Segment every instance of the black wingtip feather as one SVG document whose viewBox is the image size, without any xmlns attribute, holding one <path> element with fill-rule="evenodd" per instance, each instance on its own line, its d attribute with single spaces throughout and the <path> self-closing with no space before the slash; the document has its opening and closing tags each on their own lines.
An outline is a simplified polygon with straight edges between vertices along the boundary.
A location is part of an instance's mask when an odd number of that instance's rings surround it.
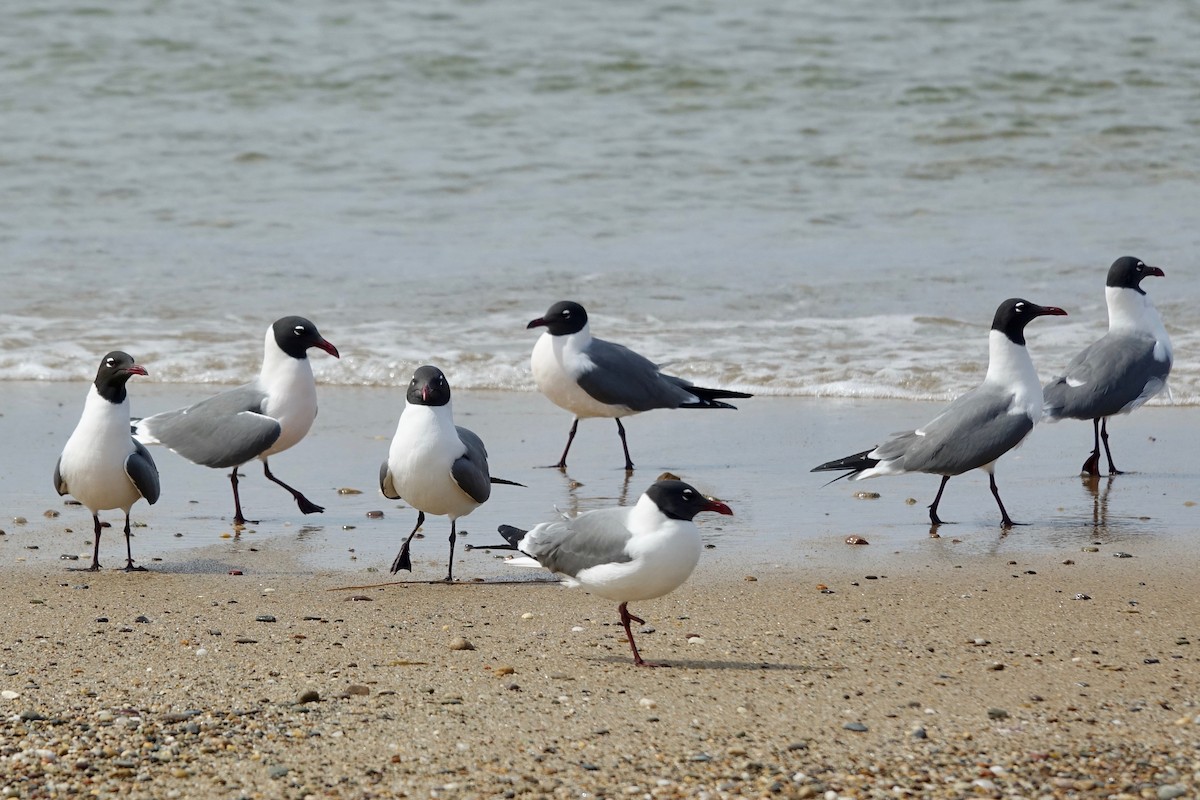
<svg viewBox="0 0 1200 800">
<path fill-rule="evenodd" d="M 830 461 L 813 468 L 811 472 L 824 471 L 834 471 L 847 470 L 847 475 L 874 467 L 879 463 L 878 459 L 870 458 L 869 454 L 876 448 L 872 448 L 843 458 Z"/>
<path fill-rule="evenodd" d="M 515 549 L 527 531 L 508 525 L 500 525 L 497 530 L 503 538 Z"/>
<path fill-rule="evenodd" d="M 527 488 L 525 484 L 505 479 L 494 477 L 490 477 L 490 483 L 495 484 L 515 486 Z"/>
<path fill-rule="evenodd" d="M 687 385 L 686 390 L 697 397 L 699 401 L 695 403 L 687 403 L 682 407 L 737 409 L 735 405 L 719 402 L 719 398 L 731 398 L 744 399 L 753 397 L 753 394 L 721 389 L 714 389 Z"/>
</svg>

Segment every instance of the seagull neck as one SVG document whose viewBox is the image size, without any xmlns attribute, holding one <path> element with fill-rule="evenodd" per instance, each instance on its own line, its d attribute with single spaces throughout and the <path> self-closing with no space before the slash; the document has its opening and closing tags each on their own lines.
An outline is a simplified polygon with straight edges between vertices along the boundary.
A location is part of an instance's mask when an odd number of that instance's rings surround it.
<svg viewBox="0 0 1200 800">
<path fill-rule="evenodd" d="M 105 447 L 108 443 L 119 444 L 130 439 L 129 421 L 130 407 L 128 397 L 116 404 L 101 395 L 93 384 L 87 396 L 77 430 L 97 439 L 96 447 Z"/>
<path fill-rule="evenodd" d="M 273 338 L 269 335 L 264 351 L 264 356 L 259 377 L 261 388 L 270 394 L 285 387 L 314 383 L 311 362 L 306 358 L 295 358 L 282 351 L 275 343 Z"/>
<path fill-rule="evenodd" d="M 991 330 L 989 334 L 989 359 L 985 382 L 997 383 L 1009 386 L 1032 386 L 1040 389 L 1040 384 L 1026 345 L 1014 343 L 1003 331 Z"/>
<path fill-rule="evenodd" d="M 652 532 L 658 529 L 663 522 L 667 519 L 658 506 L 648 495 L 643 494 L 635 505 L 630 509 L 627 524 L 628 529 L 635 534 Z"/>
<path fill-rule="evenodd" d="M 553 342 L 557 351 L 561 351 L 565 350 L 577 353 L 585 350 L 590 343 L 592 339 L 590 332 L 589 326 L 586 322 L 583 327 L 578 331 L 570 334 L 559 336 L 552 336 Z"/>
<path fill-rule="evenodd" d="M 1129 288 L 1119 287 L 1106 287 L 1105 291 L 1109 318 L 1109 331 L 1135 330 L 1156 333 L 1163 327 L 1160 315 L 1148 295 Z"/>
</svg>

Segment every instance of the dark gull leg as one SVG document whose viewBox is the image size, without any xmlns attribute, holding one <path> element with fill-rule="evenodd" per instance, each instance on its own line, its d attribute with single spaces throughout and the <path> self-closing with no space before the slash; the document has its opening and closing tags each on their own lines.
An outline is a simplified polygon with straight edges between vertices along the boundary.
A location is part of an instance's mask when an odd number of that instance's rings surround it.
<svg viewBox="0 0 1200 800">
<path fill-rule="evenodd" d="M 635 665 L 650 667 L 663 666 L 656 664 L 652 664 L 643 660 L 636 646 L 630 626 L 630 622 L 637 622 L 639 625 L 644 624 L 644 620 L 629 613 L 626 601 L 619 605 L 620 618 L 633 653 Z"/>
<path fill-rule="evenodd" d="M 1093 450 L 1081 468 L 1081 472 L 1085 475 L 1095 477 L 1099 477 L 1100 435 L 1100 418 L 1094 419 L 1094 446 Z"/>
<path fill-rule="evenodd" d="M 240 500 L 238 488 L 238 483 L 237 466 L 231 472 L 230 477 L 235 504 L 235 509 L 234 526 L 244 526 L 248 522 L 251 524 L 258 524 L 258 521 L 252 520 L 247 520 L 243 515 L 240 504 Z"/>
<path fill-rule="evenodd" d="M 142 566 L 134 566 L 134 562 L 132 558 L 130 538 L 131 538 L 129 512 L 126 512 L 125 519 L 124 531 L 127 547 L 127 563 L 125 567 L 125 572 L 138 571 L 147 571 L 146 567 Z"/>
<path fill-rule="evenodd" d="M 302 513 L 307 514 L 323 512 L 325 509 L 311 502 L 300 492 L 277 478 L 271 472 L 267 460 L 263 458 L 264 474 L 268 479 L 287 490 L 293 497 Z"/>
<path fill-rule="evenodd" d="M 1112 458 L 1108 442 L 1109 438 L 1107 432 L 1107 418 L 1104 418 L 1101 423 L 1100 436 L 1103 443 L 1109 469 L 1109 475 L 1125 474 L 1116 468 Z M 1096 456 L 1097 466 L 1098 468 L 1098 453 Z"/>
<path fill-rule="evenodd" d="M 1009 516 L 1001 500 L 996 483 L 994 478 L 994 474 L 989 474 L 989 481 L 990 487 L 998 505 L 1002 515 L 1002 527 L 1009 528 L 1024 523 L 1014 523 Z"/>
<path fill-rule="evenodd" d="M 634 471 L 634 466 L 631 460 L 627 444 L 625 430 L 619 418 L 615 418 L 625 457 L 625 471 L 630 472 Z"/>
<path fill-rule="evenodd" d="M 933 503 L 929 506 L 929 515 L 931 523 L 936 526 L 946 523 L 937 516 L 937 509 L 939 504 L 945 487 L 951 476 L 943 476 Z"/>
<path fill-rule="evenodd" d="M 565 470 L 567 466 L 566 461 L 567 455 L 576 435 L 579 419 L 577 416 L 573 422 L 566 445 L 558 463 L 554 466 L 561 470 Z"/>
<path fill-rule="evenodd" d="M 97 514 L 93 512 L 94 528 L 94 546 L 93 561 L 91 565 L 88 569 L 94 572 L 99 571 L 101 568 L 98 558 L 102 528 L 101 523 Z"/>
<path fill-rule="evenodd" d="M 451 519 L 451 529 L 449 538 L 450 546 L 450 554 L 448 564 L 448 572 L 444 582 L 448 583 L 452 583 L 453 562 L 456 538 L 456 519 Z"/>
<path fill-rule="evenodd" d="M 395 574 L 402 569 L 411 572 L 412 569 L 409 551 L 411 542 L 414 536 L 424 523 L 425 519 L 424 513 L 418 509 L 418 515 L 417 522 L 392 564 L 390 570 L 391 574 Z"/>
</svg>

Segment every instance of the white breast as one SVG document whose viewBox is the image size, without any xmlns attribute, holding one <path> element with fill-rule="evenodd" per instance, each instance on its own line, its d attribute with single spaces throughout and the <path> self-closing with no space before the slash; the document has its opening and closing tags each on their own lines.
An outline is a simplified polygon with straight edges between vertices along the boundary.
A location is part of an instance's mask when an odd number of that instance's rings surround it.
<svg viewBox="0 0 1200 800">
<path fill-rule="evenodd" d="M 989 334 L 989 363 L 985 381 L 994 383 L 1013 393 L 1013 400 L 1008 410 L 1008 414 L 1023 414 L 1029 416 L 1035 424 L 1043 417 L 1043 391 L 1035 369 L 1026 347 L 1013 342 L 1001 332 L 992 329 Z"/>
<path fill-rule="evenodd" d="M 141 496 L 125 471 L 125 460 L 136 450 L 130 434 L 128 400 L 117 406 L 102 398 L 93 385 L 89 391 L 80 421 L 65 446 L 60 461 L 60 475 L 66 481 L 69 493 L 92 511 L 119 508 L 127 511 Z"/>
<path fill-rule="evenodd" d="M 571 412 L 580 418 L 605 417 L 612 418 L 625 416 L 633 413 L 628 407 L 603 404 L 589 395 L 578 385 L 577 378 L 595 367 L 584 351 L 591 338 L 586 327 L 578 333 L 562 336 L 555 336 L 544 332 L 535 343 L 531 358 L 531 370 L 539 391 L 555 404 Z"/>
<path fill-rule="evenodd" d="M 1128 288 L 1106 287 L 1106 299 L 1109 315 L 1109 332 L 1131 331 L 1150 334 L 1155 340 L 1153 354 L 1156 360 L 1170 364 L 1173 359 L 1173 351 L 1169 336 L 1162 321 L 1161 316 L 1149 296 Z"/>
<path fill-rule="evenodd" d="M 389 451 L 388 464 L 394 487 L 404 501 L 427 514 L 443 515 L 458 518 L 472 512 L 479 504 L 456 484 L 451 475 L 451 465 L 467 451 L 456 431 L 449 405 L 436 407 L 407 404 L 401 416 Z"/>
<path fill-rule="evenodd" d="M 699 531 L 693 522 L 666 518 L 648 497 L 643 495 L 628 517 L 627 525 L 634 535 L 625 548 L 632 557 L 632 561 L 598 566 L 580 571 L 576 577 L 578 582 L 604 597 L 621 602 L 632 602 L 660 597 L 676 589 L 686 581 L 698 562 L 702 549 Z"/>
<path fill-rule="evenodd" d="M 267 396 L 263 412 L 279 421 L 282 430 L 279 437 L 268 450 L 258 457 L 264 458 L 288 449 L 301 441 L 311 428 L 318 411 L 315 381 L 310 360 L 292 358 L 278 349 L 269 330 L 262 368 L 258 380 L 261 387 Z"/>
</svg>

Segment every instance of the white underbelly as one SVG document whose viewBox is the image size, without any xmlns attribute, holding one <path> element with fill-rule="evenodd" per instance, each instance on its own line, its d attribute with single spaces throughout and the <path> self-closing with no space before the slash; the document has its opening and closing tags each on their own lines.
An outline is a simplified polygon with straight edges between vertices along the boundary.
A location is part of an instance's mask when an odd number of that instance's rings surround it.
<svg viewBox="0 0 1200 800">
<path fill-rule="evenodd" d="M 61 472 L 66 483 L 70 494 L 87 508 L 95 510 L 127 509 L 142 497 L 125 471 L 124 461 L 133 450 L 131 441 L 129 452 L 116 457 L 101 459 L 88 455 L 71 459 L 71 468 Z"/>
</svg>

